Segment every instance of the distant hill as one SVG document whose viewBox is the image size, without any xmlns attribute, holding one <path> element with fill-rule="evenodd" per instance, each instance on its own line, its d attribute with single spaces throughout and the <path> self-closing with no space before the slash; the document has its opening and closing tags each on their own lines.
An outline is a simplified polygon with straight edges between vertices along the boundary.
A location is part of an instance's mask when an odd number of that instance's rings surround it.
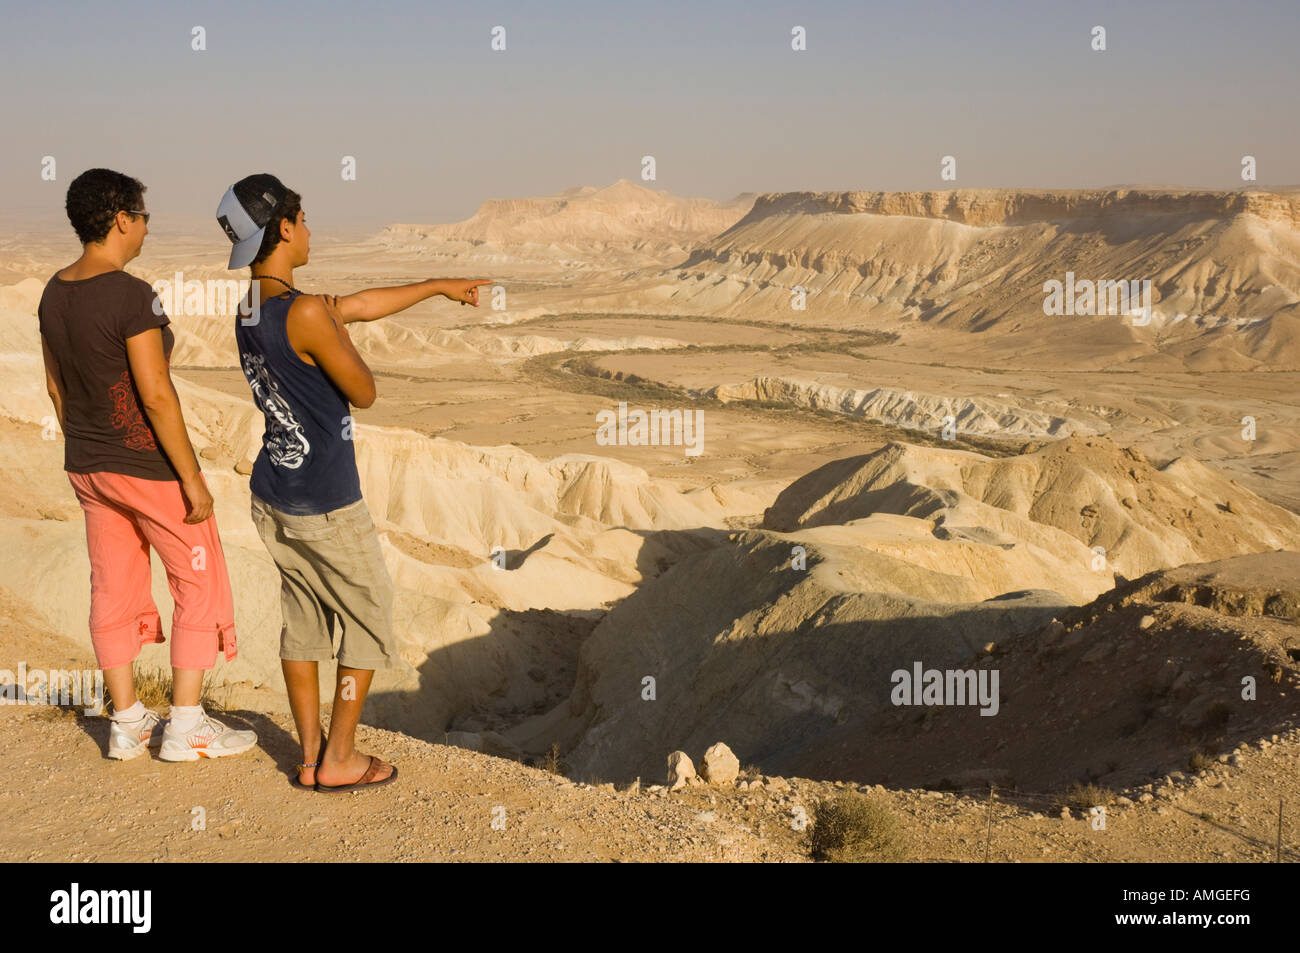
<svg viewBox="0 0 1300 953">
<path fill-rule="evenodd" d="M 684 262 L 662 273 L 680 284 L 679 299 L 718 313 L 790 313 L 790 294 L 797 285 L 808 289 L 808 314 L 820 318 L 868 318 L 885 324 L 916 320 L 975 331 L 1007 332 L 1053 325 L 1069 332 L 1095 325 L 1095 334 L 1162 347 L 1167 345 L 1197 370 L 1300 368 L 1300 349 L 1294 327 L 1300 291 L 1300 195 L 1292 192 L 1125 188 L 1109 190 L 964 190 L 921 192 L 797 192 L 760 194 L 747 214 L 724 232 L 694 248 Z M 1045 315 L 1046 282 L 1066 282 L 1070 272 L 1076 281 L 1150 281 L 1153 315 L 1149 326 L 1137 327 L 1125 315 L 1090 316 L 1082 305 L 1074 314 Z"/>
<path fill-rule="evenodd" d="M 461 242 L 507 246 L 530 245 L 553 246 L 557 249 L 596 249 L 612 246 L 631 250 L 682 251 L 733 226 L 749 209 L 755 193 L 746 193 L 724 202 L 699 198 L 683 198 L 621 178 L 608 187 L 583 186 L 570 188 L 551 196 L 486 200 L 472 217 L 461 222 L 442 225 L 391 225 L 379 235 L 381 241 L 398 245 L 426 242 Z"/>
</svg>

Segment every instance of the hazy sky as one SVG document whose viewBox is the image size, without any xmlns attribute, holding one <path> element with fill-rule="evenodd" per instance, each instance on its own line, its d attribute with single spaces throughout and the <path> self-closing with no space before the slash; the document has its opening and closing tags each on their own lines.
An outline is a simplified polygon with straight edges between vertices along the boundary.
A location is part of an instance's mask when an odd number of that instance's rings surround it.
<svg viewBox="0 0 1300 953">
<path fill-rule="evenodd" d="M 1134 183 L 1239 188 L 1241 156 L 1256 156 L 1259 186 L 1300 183 L 1300 145 L 1295 108 L 1300 65 L 1300 2 L 1288 2 L 782 2 L 402 2 L 311 3 L 297 9 L 275 3 L 4 3 L 0 36 L 0 215 L 12 233 L 34 221 L 60 222 L 66 184 L 85 168 L 107 165 L 143 179 L 157 224 L 209 224 L 224 188 L 247 173 L 270 170 L 302 194 L 315 230 L 464 219 L 485 199 L 548 194 L 573 185 L 607 185 L 621 177 L 639 180 L 643 154 L 657 158 L 657 181 L 643 184 L 682 195 L 726 198 L 745 191 L 983 187 L 1093 187 Z M 957 182 L 940 181 L 940 157 L 957 158 Z M 807 51 L 791 51 L 791 28 L 807 28 Z M 42 156 L 57 161 L 57 182 L 41 181 Z M 1105 26 L 1107 51 L 1091 51 L 1091 30 Z M 495 25 L 506 27 L 506 51 L 489 49 Z M 344 155 L 356 156 L 357 180 L 340 177 Z M 191 50 L 193 27 L 206 31 L 206 51 Z"/>
</svg>

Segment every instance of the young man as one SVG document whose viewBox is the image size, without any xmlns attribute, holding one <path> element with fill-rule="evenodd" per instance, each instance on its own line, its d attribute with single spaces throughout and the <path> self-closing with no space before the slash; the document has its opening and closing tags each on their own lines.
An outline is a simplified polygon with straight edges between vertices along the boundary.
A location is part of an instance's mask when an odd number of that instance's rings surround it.
<svg viewBox="0 0 1300 953">
<path fill-rule="evenodd" d="M 384 318 L 436 294 L 477 307 L 480 280 L 436 279 L 339 297 L 304 294 L 294 287 L 294 269 L 308 263 L 310 235 L 298 195 L 268 173 L 240 179 L 223 196 L 216 217 L 234 245 L 228 268 L 250 267 L 259 304 L 236 319 L 236 337 L 243 370 L 265 421 L 263 444 L 250 479 L 253 519 L 281 575 L 283 625 L 281 639 L 282 668 L 303 754 L 295 785 L 324 792 L 356 790 L 394 780 L 397 767 L 355 750 L 355 733 L 374 670 L 395 665 L 397 650 L 392 617 L 393 589 L 373 522 L 362 498 L 352 441 L 351 406 L 367 408 L 377 399 L 373 375 L 352 344 L 346 323 Z M 317 663 L 332 658 L 334 620 L 343 626 L 329 736 L 322 743 Z"/>
<path fill-rule="evenodd" d="M 159 743 L 161 760 L 186 761 L 239 754 L 255 746 L 255 733 L 231 729 L 205 713 L 200 701 L 202 681 L 221 649 L 228 661 L 236 656 L 232 595 L 210 495 L 191 444 L 168 368 L 174 337 L 150 284 L 122 270 L 140 252 L 148 230 L 141 181 L 110 169 L 91 169 L 76 177 L 68 188 L 65 211 L 84 248 L 79 259 L 54 275 L 45 288 L 38 310 L 48 392 L 65 439 L 65 470 L 84 513 L 91 574 L 90 634 L 114 706 L 107 755 L 120 761 L 141 757 Z M 171 621 L 172 704 L 166 725 L 135 696 L 133 664 L 144 642 L 164 642 L 158 612 L 151 596 L 150 547 L 163 561 L 175 605 Z"/>
</svg>

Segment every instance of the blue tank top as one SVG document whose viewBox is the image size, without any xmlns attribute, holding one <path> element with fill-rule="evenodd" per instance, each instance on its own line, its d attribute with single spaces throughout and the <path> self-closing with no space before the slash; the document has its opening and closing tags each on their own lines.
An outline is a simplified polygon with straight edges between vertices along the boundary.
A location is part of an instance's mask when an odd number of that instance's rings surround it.
<svg viewBox="0 0 1300 953">
<path fill-rule="evenodd" d="M 290 293 L 288 297 L 277 296 L 260 302 L 259 310 L 247 319 L 236 316 L 236 339 L 242 367 L 255 401 L 265 418 L 263 446 L 255 461 L 250 482 L 250 490 L 274 508 L 293 515 L 322 514 L 362 499 L 353 445 L 350 402 L 319 367 L 302 360 L 289 343 L 286 325 L 288 312 L 298 293 Z"/>
</svg>

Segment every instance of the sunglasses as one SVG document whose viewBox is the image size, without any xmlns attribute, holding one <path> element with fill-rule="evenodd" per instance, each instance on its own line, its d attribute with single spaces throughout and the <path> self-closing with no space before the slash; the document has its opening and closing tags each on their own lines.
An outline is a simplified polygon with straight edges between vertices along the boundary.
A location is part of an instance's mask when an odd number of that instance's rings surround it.
<svg viewBox="0 0 1300 953">
<path fill-rule="evenodd" d="M 146 211 L 134 210 L 122 210 L 129 214 L 135 216 L 142 216 L 147 226 L 150 217 L 150 213 Z"/>
</svg>

